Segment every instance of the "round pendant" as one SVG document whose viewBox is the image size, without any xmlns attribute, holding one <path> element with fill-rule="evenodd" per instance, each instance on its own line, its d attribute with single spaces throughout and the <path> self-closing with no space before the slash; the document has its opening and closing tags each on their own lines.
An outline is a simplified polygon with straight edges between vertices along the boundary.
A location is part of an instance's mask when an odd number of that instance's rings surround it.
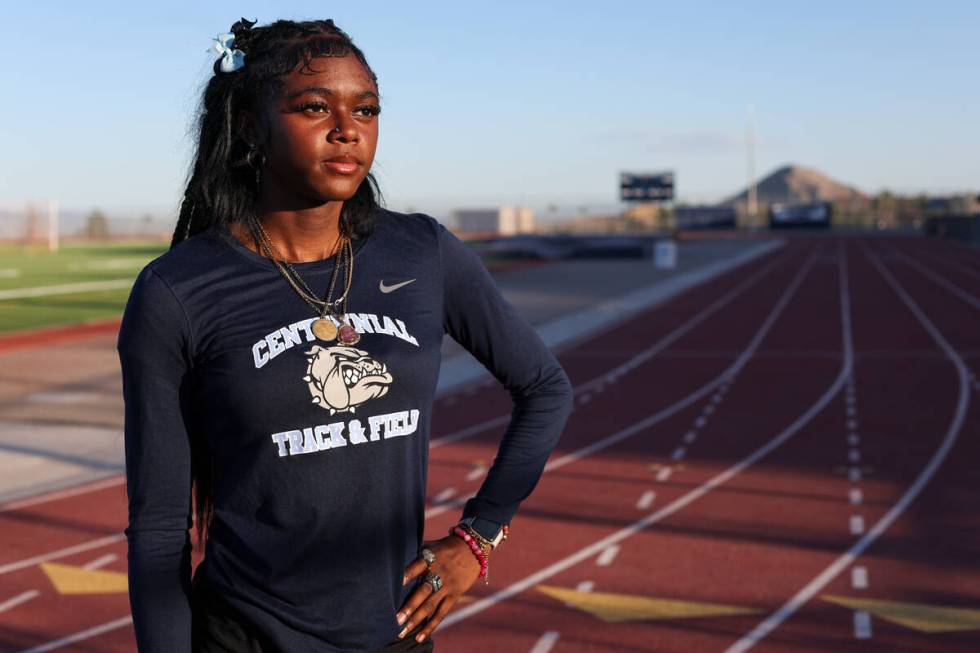
<svg viewBox="0 0 980 653">
<path fill-rule="evenodd" d="M 312 323 L 312 330 L 315 336 L 320 339 L 326 341 L 330 341 L 337 337 L 338 333 L 338 328 L 332 321 L 326 318 L 319 318 Z"/>
<path fill-rule="evenodd" d="M 339 326 L 338 335 L 338 340 L 345 345 L 354 345 L 360 340 L 360 336 L 354 327 L 347 324 Z"/>
</svg>

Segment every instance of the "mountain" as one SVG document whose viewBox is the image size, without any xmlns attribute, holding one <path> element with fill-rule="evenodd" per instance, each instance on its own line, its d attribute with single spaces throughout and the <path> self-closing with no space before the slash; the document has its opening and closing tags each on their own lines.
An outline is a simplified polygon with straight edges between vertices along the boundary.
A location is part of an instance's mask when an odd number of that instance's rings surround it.
<svg viewBox="0 0 980 653">
<path fill-rule="evenodd" d="M 800 202 L 823 201 L 837 202 L 862 201 L 867 200 L 868 196 L 856 189 L 836 181 L 815 170 L 796 165 L 787 165 L 778 169 L 757 183 L 758 202 L 762 203 L 783 202 Z M 720 205 L 727 206 L 746 203 L 748 194 L 747 189 L 723 201 Z"/>
</svg>

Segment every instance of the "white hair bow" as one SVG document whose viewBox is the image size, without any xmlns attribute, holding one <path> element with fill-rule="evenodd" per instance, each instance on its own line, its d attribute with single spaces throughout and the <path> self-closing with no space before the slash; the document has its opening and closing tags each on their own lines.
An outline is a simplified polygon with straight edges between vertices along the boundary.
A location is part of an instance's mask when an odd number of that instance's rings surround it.
<svg viewBox="0 0 980 653">
<path fill-rule="evenodd" d="M 220 67 L 221 71 L 226 73 L 236 71 L 244 66 L 245 53 L 237 49 L 232 49 L 235 37 L 233 33 L 219 33 L 215 38 L 211 48 L 222 56 Z"/>
</svg>

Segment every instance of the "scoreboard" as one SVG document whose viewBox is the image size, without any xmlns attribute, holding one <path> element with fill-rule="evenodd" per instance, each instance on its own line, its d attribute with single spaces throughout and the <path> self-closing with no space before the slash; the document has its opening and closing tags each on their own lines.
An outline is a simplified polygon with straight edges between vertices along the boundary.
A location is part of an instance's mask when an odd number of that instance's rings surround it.
<svg viewBox="0 0 980 653">
<path fill-rule="evenodd" d="M 669 171 L 654 173 L 630 173 L 624 172 L 620 173 L 620 197 L 622 201 L 665 201 L 674 199 L 674 173 Z"/>
</svg>

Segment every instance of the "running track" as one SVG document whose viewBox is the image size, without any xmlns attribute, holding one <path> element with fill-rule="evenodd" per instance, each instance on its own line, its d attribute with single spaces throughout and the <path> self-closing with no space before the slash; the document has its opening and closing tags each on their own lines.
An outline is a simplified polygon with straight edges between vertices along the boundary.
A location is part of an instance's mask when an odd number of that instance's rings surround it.
<svg viewBox="0 0 980 653">
<path fill-rule="evenodd" d="M 433 638 L 442 652 L 811 651 L 974 651 L 980 649 L 980 443 L 980 383 L 980 253 L 957 245 L 921 239 L 802 237 L 760 259 L 558 352 L 576 387 L 576 410 L 540 482 L 513 522 L 511 537 L 492 558 L 489 587 L 479 582 L 440 625 Z M 106 573 L 102 591 L 82 594 L 56 591 L 51 576 L 70 577 L 72 567 L 125 573 L 125 492 L 120 482 L 109 481 L 72 494 L 6 506 L 0 513 L 0 651 L 134 651 L 127 596 Z M 427 537 L 441 538 L 481 481 L 509 415 L 509 397 L 502 388 L 487 383 L 439 398 L 434 413 Z"/>
</svg>

